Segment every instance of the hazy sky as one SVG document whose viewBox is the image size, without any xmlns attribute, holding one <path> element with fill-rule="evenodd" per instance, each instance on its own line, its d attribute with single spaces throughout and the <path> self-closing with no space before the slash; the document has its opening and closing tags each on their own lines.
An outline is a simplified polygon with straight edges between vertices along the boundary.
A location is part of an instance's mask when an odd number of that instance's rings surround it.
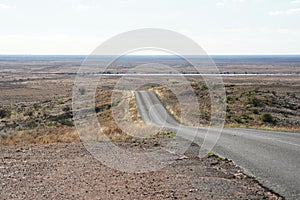
<svg viewBox="0 0 300 200">
<path fill-rule="evenodd" d="M 141 28 L 161 28 L 173 30 L 186 35 L 198 43 L 210 54 L 300 54 L 300 0 L 178 0 L 70 0 L 60 0 L 56 1 L 40 0 L 0 0 L 0 54 L 88 54 L 102 42 L 115 35 L 130 30 Z"/>
</svg>

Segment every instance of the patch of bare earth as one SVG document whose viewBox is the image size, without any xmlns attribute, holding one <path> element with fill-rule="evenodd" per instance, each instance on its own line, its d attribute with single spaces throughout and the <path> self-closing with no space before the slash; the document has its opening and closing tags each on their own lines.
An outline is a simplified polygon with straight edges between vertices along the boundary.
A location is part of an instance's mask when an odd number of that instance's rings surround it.
<svg viewBox="0 0 300 200">
<path fill-rule="evenodd" d="M 232 162 L 214 157 L 198 158 L 188 155 L 182 159 L 178 159 L 172 164 L 159 171 L 140 174 L 141 173 L 126 173 L 114 170 L 102 164 L 91 156 L 81 144 L 77 143 L 61 143 L 57 144 L 35 145 L 19 147 L 6 147 L 4 146 L 0 148 L 0 199 L 281 199 L 280 197 L 259 185 L 254 179 L 244 175 L 240 169 L 234 166 Z"/>
</svg>

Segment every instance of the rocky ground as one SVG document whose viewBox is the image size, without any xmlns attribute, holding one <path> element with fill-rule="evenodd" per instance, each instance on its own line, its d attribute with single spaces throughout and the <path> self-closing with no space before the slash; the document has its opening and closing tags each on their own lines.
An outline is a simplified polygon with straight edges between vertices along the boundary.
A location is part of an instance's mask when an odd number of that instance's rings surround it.
<svg viewBox="0 0 300 200">
<path fill-rule="evenodd" d="M 222 159 L 212 155 L 200 159 L 187 153 L 186 157 L 177 160 L 172 164 L 159 171 L 144 173 L 125 173 L 109 168 L 93 158 L 91 154 L 79 143 L 59 143 L 61 144 L 31 145 L 16 147 L 0 147 L 0 199 L 116 199 L 282 199 L 282 198 L 263 187 L 256 181 L 252 178 L 247 176 L 237 167 L 230 161 Z"/>
</svg>

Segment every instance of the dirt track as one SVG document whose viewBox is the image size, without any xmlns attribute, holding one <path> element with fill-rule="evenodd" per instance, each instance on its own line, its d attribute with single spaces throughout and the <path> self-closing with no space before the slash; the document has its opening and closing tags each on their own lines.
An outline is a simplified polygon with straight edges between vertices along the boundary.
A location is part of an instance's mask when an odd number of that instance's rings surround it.
<svg viewBox="0 0 300 200">
<path fill-rule="evenodd" d="M 0 199 L 281 199 L 259 185 L 255 180 L 244 175 L 232 162 L 218 159 L 214 157 L 200 159 L 191 157 L 177 161 L 171 165 L 160 171 L 141 174 L 128 174 L 111 169 L 103 165 L 89 154 L 81 144 L 55 144 L 51 145 L 38 145 L 22 147 L 0 147 Z"/>
</svg>

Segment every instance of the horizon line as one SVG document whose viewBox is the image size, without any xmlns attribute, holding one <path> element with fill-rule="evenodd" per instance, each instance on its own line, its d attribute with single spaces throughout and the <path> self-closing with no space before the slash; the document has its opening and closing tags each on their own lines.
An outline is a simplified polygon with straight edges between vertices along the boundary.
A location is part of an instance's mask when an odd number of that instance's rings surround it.
<svg viewBox="0 0 300 200">
<path fill-rule="evenodd" d="M 205 54 L 208 56 L 300 56 L 300 53 L 283 53 L 269 54 L 265 53 L 267 54 Z M 0 54 L 0 56 L 87 56 L 93 56 L 89 54 Z M 159 54 L 139 54 L 133 55 L 135 54 L 124 55 L 126 56 L 179 56 L 174 54 L 173 55 Z M 93 55 L 95 56 L 121 56 L 119 55 Z M 198 55 L 189 55 L 185 55 L 182 56 L 200 56 Z M 199 55 L 202 56 L 206 56 L 204 55 Z"/>
</svg>

